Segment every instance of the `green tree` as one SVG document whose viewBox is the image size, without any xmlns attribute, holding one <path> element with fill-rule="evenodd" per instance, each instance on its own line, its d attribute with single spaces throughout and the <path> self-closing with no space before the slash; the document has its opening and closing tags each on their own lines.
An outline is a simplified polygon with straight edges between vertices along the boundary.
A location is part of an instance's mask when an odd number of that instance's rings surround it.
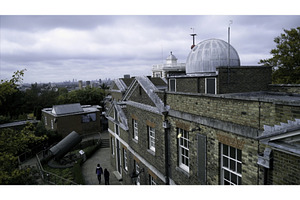
<svg viewBox="0 0 300 200">
<path fill-rule="evenodd" d="M 5 123 L 9 122 L 13 118 L 18 118 L 15 116 L 18 116 L 22 114 L 22 109 L 19 108 L 23 106 L 23 95 L 21 91 L 17 88 L 19 83 L 21 83 L 23 79 L 25 69 L 22 69 L 24 70 L 14 72 L 11 79 L 9 80 L 1 80 L 0 85 L 0 112 L 1 114 L 0 119 L 0 123 Z"/>
<path fill-rule="evenodd" d="M 11 79 L 9 80 L 1 80 L 0 85 L 0 106 L 6 101 L 7 97 L 8 97 L 18 91 L 17 88 L 19 82 L 20 84 L 23 79 L 24 73 L 24 71 L 27 69 L 22 69 L 24 70 L 14 72 Z"/>
<path fill-rule="evenodd" d="M 17 131 L 9 128 L 0 130 L 0 184 L 12 184 L 16 185 L 25 184 L 34 184 L 34 181 L 31 176 L 31 168 L 27 168 L 21 169 L 19 168 L 18 159 L 17 155 L 29 151 L 29 147 L 37 144 L 45 140 L 48 136 L 39 136 L 39 137 L 35 135 L 35 128 L 33 124 L 29 123 L 21 131 Z"/>
<path fill-rule="evenodd" d="M 59 96 L 58 99 L 58 104 L 78 103 L 79 103 L 82 105 L 100 105 L 102 101 L 105 96 L 105 90 L 99 88 L 95 88 L 87 87 L 87 88 L 80 90 L 74 90 L 68 93 L 65 93 Z"/>
<path fill-rule="evenodd" d="M 276 44 L 276 48 L 271 50 L 272 58 L 260 60 L 259 64 L 263 64 L 266 66 L 273 66 L 272 82 L 278 84 L 300 84 L 300 27 L 296 27 L 298 28 L 293 28 L 289 30 L 284 29 L 284 33 L 274 39 L 274 41 Z"/>
</svg>

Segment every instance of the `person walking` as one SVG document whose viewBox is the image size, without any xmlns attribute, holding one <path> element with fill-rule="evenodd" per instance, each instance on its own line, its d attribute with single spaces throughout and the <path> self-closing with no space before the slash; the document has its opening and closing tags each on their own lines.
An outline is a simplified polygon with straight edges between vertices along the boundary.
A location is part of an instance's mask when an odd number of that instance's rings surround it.
<svg viewBox="0 0 300 200">
<path fill-rule="evenodd" d="M 105 185 L 109 185 L 109 176 L 110 174 L 106 168 L 105 167 L 104 173 Z"/>
<path fill-rule="evenodd" d="M 100 185 L 101 183 L 101 176 L 103 173 L 102 166 L 101 168 L 100 164 L 97 164 L 96 171 L 97 176 L 99 183 Z"/>
</svg>

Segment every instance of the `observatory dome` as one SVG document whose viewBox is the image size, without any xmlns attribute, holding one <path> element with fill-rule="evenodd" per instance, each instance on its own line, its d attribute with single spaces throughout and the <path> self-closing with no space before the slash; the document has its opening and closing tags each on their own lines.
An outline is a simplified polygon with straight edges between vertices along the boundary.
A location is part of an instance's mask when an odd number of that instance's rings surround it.
<svg viewBox="0 0 300 200">
<path fill-rule="evenodd" d="M 240 61 L 239 56 L 236 50 L 230 45 L 230 51 L 228 51 L 228 43 L 222 40 L 218 39 L 209 39 L 201 42 L 194 46 L 189 54 L 187 58 L 186 65 L 186 74 L 192 74 L 207 73 L 216 72 L 216 67 L 221 66 L 228 66 L 228 62 L 229 66 L 240 66 Z M 228 52 L 230 52 L 229 56 L 231 61 L 229 63 L 228 60 Z"/>
</svg>

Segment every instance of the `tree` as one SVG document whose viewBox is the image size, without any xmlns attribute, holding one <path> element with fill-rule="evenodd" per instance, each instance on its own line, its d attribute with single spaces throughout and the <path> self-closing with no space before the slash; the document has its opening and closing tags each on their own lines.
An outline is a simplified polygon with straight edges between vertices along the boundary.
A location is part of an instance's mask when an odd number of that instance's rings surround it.
<svg viewBox="0 0 300 200">
<path fill-rule="evenodd" d="M 23 80 L 24 72 L 27 69 L 22 69 L 24 70 L 14 72 L 11 79 L 9 80 L 1 80 L 0 85 L 0 105 L 1 107 L 2 103 L 6 101 L 7 97 L 18 91 L 17 89 L 18 83 L 19 83 Z"/>
<path fill-rule="evenodd" d="M 35 136 L 35 128 L 33 124 L 29 123 L 20 131 L 14 130 L 9 128 L 0 130 L 0 184 L 32 184 L 35 182 L 31 178 L 31 170 L 33 169 L 28 168 L 20 169 L 18 162 L 18 154 L 28 151 L 30 146 L 35 145 L 47 139 L 47 136 Z"/>
<path fill-rule="evenodd" d="M 272 77 L 273 83 L 280 84 L 300 84 L 300 27 L 296 27 L 298 28 L 293 28 L 289 30 L 284 29 L 284 33 L 274 39 L 274 42 L 277 44 L 275 49 L 273 49 L 269 52 L 274 56 L 272 58 L 260 60 L 259 64 L 264 64 L 264 66 L 273 66 L 273 72 Z"/>
</svg>

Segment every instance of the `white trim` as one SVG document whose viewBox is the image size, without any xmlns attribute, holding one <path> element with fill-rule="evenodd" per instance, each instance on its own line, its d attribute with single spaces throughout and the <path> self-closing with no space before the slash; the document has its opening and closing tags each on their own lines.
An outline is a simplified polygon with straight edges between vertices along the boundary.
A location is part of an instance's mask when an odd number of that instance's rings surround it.
<svg viewBox="0 0 300 200">
<path fill-rule="evenodd" d="M 136 152 L 121 138 L 117 135 L 110 129 L 108 129 L 109 133 L 113 135 L 114 137 L 118 138 L 118 139 L 127 149 L 130 153 L 131 153 L 139 160 L 157 176 L 165 183 L 166 182 L 165 177 L 163 174 L 152 165 L 148 162 L 141 156 Z M 174 181 L 170 179 L 170 182 L 175 183 Z"/>
<path fill-rule="evenodd" d="M 273 138 L 271 135 L 270 140 L 270 141 L 279 140 L 280 139 L 284 139 L 288 137 L 291 137 L 296 136 L 300 134 L 300 132 L 298 129 L 297 131 L 293 131 L 286 134 L 282 134 L 277 136 L 273 136 Z"/>
<path fill-rule="evenodd" d="M 169 81 L 169 89 L 168 87 L 169 91 L 174 92 L 176 92 L 176 79 L 174 78 L 170 78 Z M 171 90 L 171 79 L 173 81 L 174 79 L 174 91 Z"/>
<path fill-rule="evenodd" d="M 128 171 L 128 163 L 127 150 L 125 148 L 121 148 L 123 149 L 123 155 L 124 169 L 126 171 Z"/>
<path fill-rule="evenodd" d="M 224 185 L 224 173 L 225 169 L 229 174 L 230 177 L 232 176 L 230 175 L 235 175 L 236 177 L 237 184 L 233 183 L 231 178 L 230 178 L 231 179 L 226 181 L 230 183 L 230 185 L 239 185 L 243 184 L 239 182 L 238 178 L 239 176 L 242 182 L 242 160 L 240 160 L 240 161 L 236 158 L 234 158 L 229 155 L 225 155 L 223 151 L 223 146 L 226 144 L 222 144 L 221 142 L 221 161 L 220 165 L 221 171 L 221 185 Z M 235 154 L 237 158 L 237 151 L 239 149 L 229 146 L 230 145 L 226 145 L 228 147 L 228 151 L 227 154 L 230 154 L 230 148 L 234 148 Z M 223 164 L 223 157 L 226 157 L 228 161 L 228 167 L 224 167 Z M 235 170 L 232 170 L 230 166 L 232 160 L 233 162 L 234 160 Z M 240 174 L 237 170 L 237 164 L 240 164 L 241 166 L 241 172 Z M 242 156 L 242 152 L 240 149 L 241 153 L 241 157 Z"/>
<path fill-rule="evenodd" d="M 133 119 L 132 118 L 133 122 L 133 138 L 138 141 L 138 124 L 137 120 Z"/>
<path fill-rule="evenodd" d="M 217 94 L 217 79 L 215 76 L 214 78 L 210 77 L 209 78 L 205 78 L 205 94 L 209 94 L 207 92 L 207 79 L 215 79 L 215 93 L 213 94 Z"/>
<path fill-rule="evenodd" d="M 155 128 L 148 126 L 149 141 L 149 149 L 153 151 L 154 153 L 155 151 Z"/>
<path fill-rule="evenodd" d="M 183 150 L 187 150 L 189 154 L 189 132 L 183 129 L 179 128 L 178 129 L 179 135 L 181 132 L 182 136 L 179 139 L 178 143 L 179 153 L 179 167 L 188 173 L 189 173 L 190 156 L 189 155 L 187 156 L 188 160 L 188 165 L 182 161 L 182 156 L 183 154 L 185 158 L 186 157 L 182 151 Z M 186 147 L 183 143 L 181 146 L 180 141 L 183 137 L 184 142 L 185 140 L 187 144 Z M 184 137 L 184 132 L 186 133 L 187 137 Z"/>
</svg>

